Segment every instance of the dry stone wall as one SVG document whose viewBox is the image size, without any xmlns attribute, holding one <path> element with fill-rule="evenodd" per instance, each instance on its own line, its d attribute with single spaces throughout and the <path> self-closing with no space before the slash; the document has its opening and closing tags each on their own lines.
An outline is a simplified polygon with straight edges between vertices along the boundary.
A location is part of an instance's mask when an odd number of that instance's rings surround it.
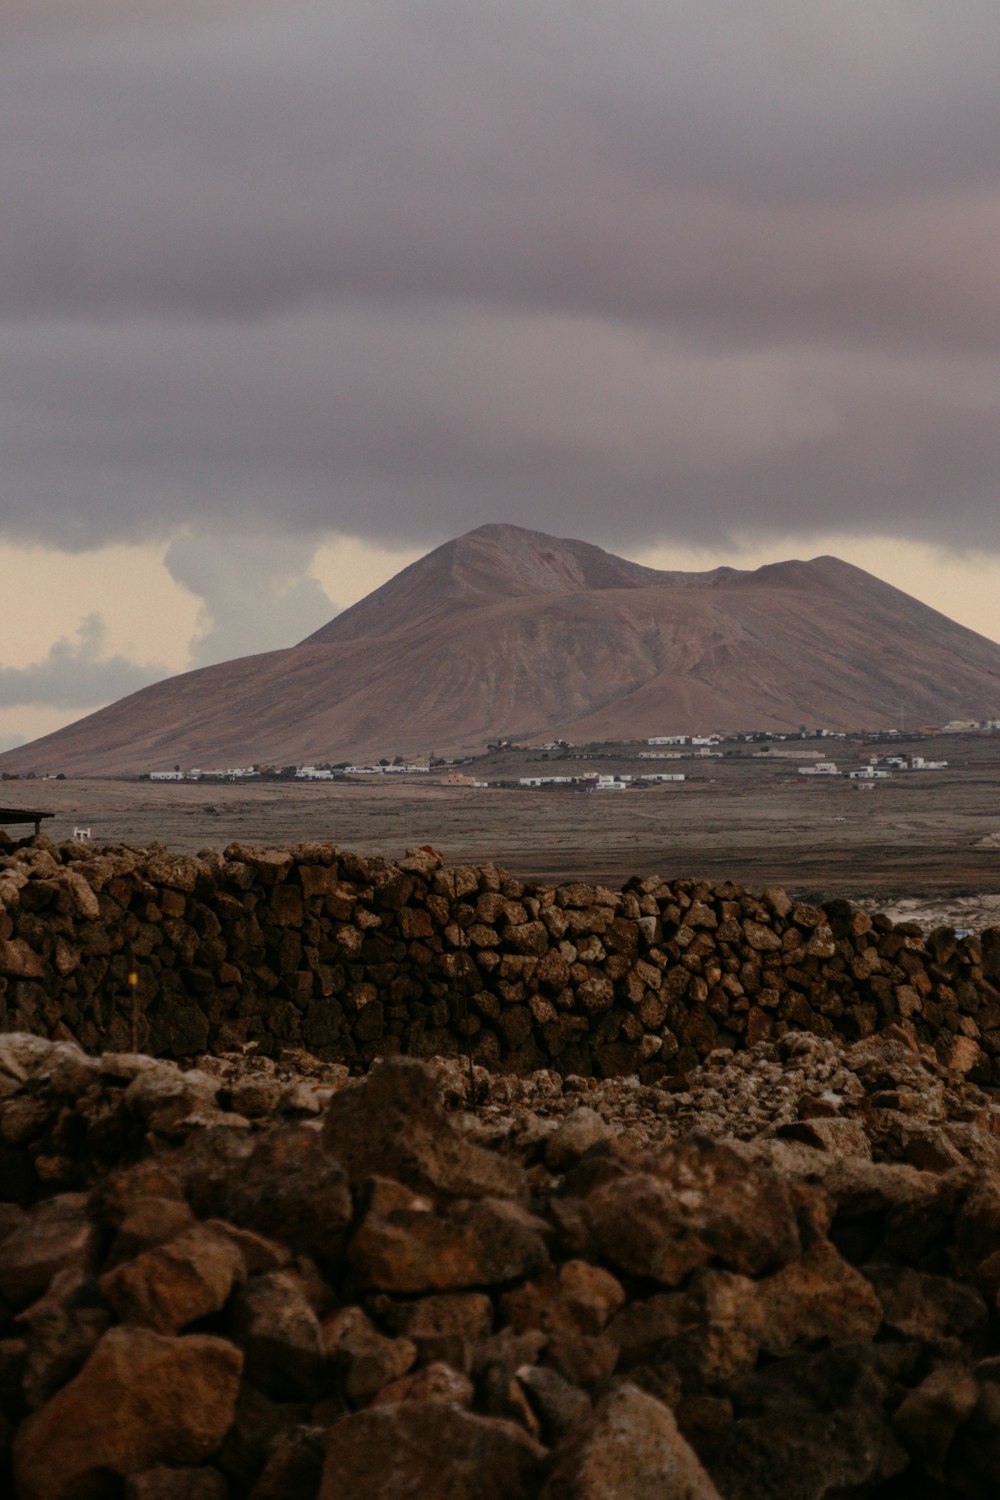
<svg viewBox="0 0 1000 1500">
<path fill-rule="evenodd" d="M 88 1050 L 129 1049 L 177 1059 L 252 1046 L 266 1056 L 295 1046 L 362 1071 L 379 1054 L 446 1055 L 465 1052 L 489 1068 L 518 1074 L 546 1066 L 567 1074 L 637 1074 L 647 1082 L 688 1070 L 717 1048 L 740 1049 L 796 1029 L 854 1040 L 894 1024 L 935 1050 L 942 1065 L 984 1084 L 1000 1083 L 1000 928 L 959 940 L 949 928 L 930 932 L 866 913 L 839 899 L 814 907 L 773 888 L 756 895 L 733 883 L 635 877 L 620 891 L 578 882 L 555 887 L 524 883 L 492 865 L 447 867 L 433 849 L 414 849 L 399 863 L 318 844 L 273 851 L 237 845 L 189 858 L 156 848 L 54 846 L 44 837 L 0 855 L 0 1026 L 78 1043 Z"/>
</svg>

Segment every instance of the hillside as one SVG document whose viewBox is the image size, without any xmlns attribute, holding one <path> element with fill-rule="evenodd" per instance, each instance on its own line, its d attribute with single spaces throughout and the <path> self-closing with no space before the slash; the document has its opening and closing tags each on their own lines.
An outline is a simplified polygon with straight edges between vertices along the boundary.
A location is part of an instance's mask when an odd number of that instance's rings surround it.
<svg viewBox="0 0 1000 1500">
<path fill-rule="evenodd" d="M 434 550 L 295 647 L 218 664 L 152 685 L 55 733 L 0 756 L 0 770 L 116 774 L 171 767 L 344 760 L 399 751 L 407 755 L 481 748 L 488 739 L 564 736 L 576 742 L 684 731 L 808 725 L 848 728 L 894 724 L 903 709 L 908 723 L 1000 715 L 1000 647 L 862 570 L 830 557 L 773 564 L 751 572 L 722 568 L 699 574 L 647 569 L 588 544 L 507 526 L 485 526 Z"/>
</svg>

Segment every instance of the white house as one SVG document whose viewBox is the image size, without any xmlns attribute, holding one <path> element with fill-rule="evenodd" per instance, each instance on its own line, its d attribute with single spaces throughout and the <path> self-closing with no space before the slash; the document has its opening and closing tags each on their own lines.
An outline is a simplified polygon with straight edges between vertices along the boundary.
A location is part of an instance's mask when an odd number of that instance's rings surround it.
<svg viewBox="0 0 1000 1500">
<path fill-rule="evenodd" d="M 801 766 L 797 768 L 798 774 L 806 776 L 836 776 L 840 774 L 837 765 L 831 761 L 820 761 L 810 766 Z"/>
</svg>

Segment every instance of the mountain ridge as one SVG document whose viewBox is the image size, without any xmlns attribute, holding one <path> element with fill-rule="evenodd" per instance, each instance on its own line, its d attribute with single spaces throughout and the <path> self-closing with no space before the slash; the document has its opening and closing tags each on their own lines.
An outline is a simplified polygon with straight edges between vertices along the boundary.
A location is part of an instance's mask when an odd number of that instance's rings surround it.
<svg viewBox="0 0 1000 1500">
<path fill-rule="evenodd" d="M 431 551 L 295 646 L 201 668 L 152 685 L 40 740 L 0 755 L 0 770 L 114 775 L 172 767 L 342 761 L 382 754 L 453 753 L 479 749 L 491 738 L 563 737 L 576 741 L 643 738 L 660 733 L 810 726 L 847 729 L 895 724 L 901 704 L 913 723 L 1000 716 L 1000 647 L 861 569 L 833 557 L 785 560 L 752 571 L 723 568 L 688 574 L 647 568 L 587 543 L 504 525 L 480 527 Z"/>
</svg>

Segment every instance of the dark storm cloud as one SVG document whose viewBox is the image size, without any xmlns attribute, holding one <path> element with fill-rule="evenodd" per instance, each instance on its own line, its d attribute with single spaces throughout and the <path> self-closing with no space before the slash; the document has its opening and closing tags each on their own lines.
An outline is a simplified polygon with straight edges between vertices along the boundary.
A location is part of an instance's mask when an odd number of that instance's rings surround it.
<svg viewBox="0 0 1000 1500">
<path fill-rule="evenodd" d="M 672 537 L 717 542 L 733 531 L 871 529 L 1000 547 L 998 405 L 994 362 L 1000 337 L 999 9 L 994 1 L 828 0 L 625 0 L 428 0 L 120 5 L 111 0 L 16 0 L 0 65 L 0 314 L 3 345 L 1 522 L 9 532 L 75 547 L 198 526 L 217 543 L 228 527 L 302 540 L 330 529 L 405 541 L 435 540 L 487 520 L 506 520 L 623 543 Z M 305 616 L 322 602 L 266 545 L 267 595 Z M 232 560 L 205 546 L 201 594 L 225 607 Z M 173 562 L 187 582 L 192 557 L 181 548 Z"/>
<path fill-rule="evenodd" d="M 106 630 L 100 615 L 92 614 L 81 622 L 74 639 L 62 637 L 53 644 L 45 658 L 22 668 L 0 667 L 0 707 L 43 705 L 63 709 L 86 708 L 124 696 L 164 676 L 166 669 L 155 665 L 141 666 L 121 655 L 106 656 Z"/>
</svg>

